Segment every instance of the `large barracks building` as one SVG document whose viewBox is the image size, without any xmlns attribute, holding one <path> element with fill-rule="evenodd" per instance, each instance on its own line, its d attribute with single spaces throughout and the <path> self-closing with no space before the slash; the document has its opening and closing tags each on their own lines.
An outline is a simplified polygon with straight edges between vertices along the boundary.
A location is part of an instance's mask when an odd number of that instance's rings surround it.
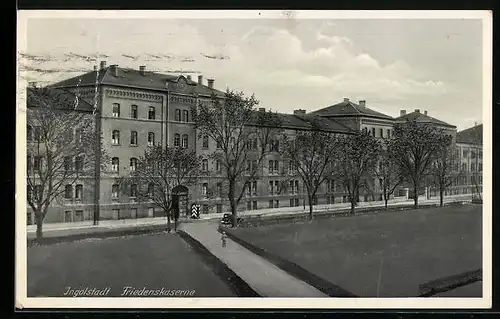
<svg viewBox="0 0 500 319">
<path fill-rule="evenodd" d="M 97 108 L 100 113 L 98 126 L 101 132 L 104 148 L 109 157 L 109 161 L 99 175 L 99 180 L 82 186 L 79 193 L 66 194 L 66 201 L 54 203 L 44 222 L 74 222 L 94 219 L 95 205 L 99 205 L 99 220 L 163 216 L 163 212 L 149 203 L 136 202 L 133 194 L 121 191 L 116 181 L 119 177 L 128 175 L 149 145 L 164 145 L 190 148 L 203 155 L 215 150 L 215 142 L 198 138 L 191 112 L 192 107 L 200 103 L 210 103 L 213 94 L 223 97 L 225 92 L 217 90 L 215 80 L 198 77 L 167 75 L 149 71 L 143 66 L 136 70 L 103 63 L 92 71 L 54 84 L 50 88 L 79 98 L 87 111 Z M 397 118 L 371 110 L 365 101 L 354 101 L 344 98 L 342 102 L 308 113 L 303 110 L 297 110 L 292 114 L 280 114 L 285 132 L 310 129 L 312 121 L 321 125 L 324 130 L 335 133 L 348 134 L 356 130 L 366 130 L 375 137 L 388 138 L 392 136 L 394 124 L 409 119 L 429 123 L 449 130 L 457 140 L 457 152 L 462 157 L 460 169 L 472 172 L 454 181 L 446 194 L 461 194 L 473 192 L 473 178 L 479 179 L 473 172 L 482 172 L 482 141 L 481 126 L 457 134 L 456 127 L 427 115 L 426 111 L 415 110 L 409 113 L 403 110 Z M 262 177 L 255 181 L 240 202 L 239 210 L 253 210 L 304 205 L 306 194 L 299 176 L 292 180 L 293 168 L 281 159 L 279 150 L 268 155 Z M 221 176 L 217 176 L 217 164 L 207 157 L 202 169 L 212 171 L 189 188 L 188 204 L 199 204 L 203 213 L 220 213 L 230 211 L 225 196 L 207 196 L 207 191 L 221 188 Z M 348 202 L 347 195 L 333 180 L 323 184 L 314 203 L 321 205 Z M 369 192 L 361 190 L 360 201 L 382 200 L 377 182 L 373 181 Z M 34 216 L 28 206 L 28 224 L 34 224 Z M 27 94 L 28 108 L 35 102 Z M 97 204 L 94 194 L 96 189 L 99 195 Z M 395 196 L 408 196 L 399 192 Z M 186 215 L 188 211 L 181 211 L 181 215 Z M 281 187 L 284 180 L 287 187 Z M 78 187 L 67 188 L 74 190 Z"/>
</svg>

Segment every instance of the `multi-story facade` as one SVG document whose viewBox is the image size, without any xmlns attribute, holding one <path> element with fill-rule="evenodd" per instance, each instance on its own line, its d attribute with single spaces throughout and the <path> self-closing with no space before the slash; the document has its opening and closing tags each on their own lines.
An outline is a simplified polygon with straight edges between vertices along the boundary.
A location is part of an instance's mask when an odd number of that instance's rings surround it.
<svg viewBox="0 0 500 319">
<path fill-rule="evenodd" d="M 46 222 L 67 222 L 93 218 L 97 209 L 99 220 L 163 216 L 163 212 L 149 202 L 137 202 L 132 190 L 124 191 L 118 186 L 118 179 L 129 174 L 135 167 L 137 159 L 143 155 L 147 146 L 154 145 L 185 147 L 203 156 L 202 169 L 207 171 L 195 185 L 189 186 L 188 204 L 201 204 L 203 213 L 229 212 L 229 204 L 223 193 L 223 176 L 220 165 L 208 155 L 216 149 L 215 141 L 198 136 L 191 110 L 200 103 L 212 103 L 213 96 L 224 98 L 224 92 L 217 90 L 213 78 L 205 82 L 200 74 L 195 82 L 188 76 L 165 75 L 147 71 L 143 65 L 137 70 L 120 67 L 116 65 L 107 66 L 102 61 L 100 67 L 82 75 L 51 85 L 50 88 L 70 92 L 96 110 L 96 125 L 102 136 L 104 150 L 109 158 L 109 163 L 101 170 L 93 191 L 98 196 L 85 196 L 78 207 L 69 205 L 55 208 L 46 218 Z M 298 130 L 310 130 L 313 124 L 324 130 L 340 134 L 347 134 L 364 129 L 377 138 L 392 138 L 394 125 L 401 117 L 396 119 L 368 108 L 365 101 L 354 103 L 345 98 L 343 102 L 306 114 L 305 110 L 297 110 L 292 114 L 279 114 L 285 134 L 292 135 Z M 282 158 L 278 141 L 265 159 L 256 180 L 251 182 L 239 205 L 238 210 L 249 210 L 307 205 L 306 194 L 302 181 L 292 166 Z M 336 181 L 330 180 L 320 186 L 314 204 L 330 204 L 348 201 L 348 196 Z M 369 186 L 360 192 L 360 201 L 381 200 L 380 186 L 372 176 L 366 176 L 365 184 Z M 181 216 L 189 213 L 181 210 Z"/>
<path fill-rule="evenodd" d="M 483 138 L 482 134 L 484 125 L 480 124 L 464 130 L 457 133 L 455 146 L 456 158 L 460 158 L 454 169 L 457 175 L 448 191 L 449 194 L 471 194 L 475 197 L 481 198 L 483 177 Z"/>
</svg>

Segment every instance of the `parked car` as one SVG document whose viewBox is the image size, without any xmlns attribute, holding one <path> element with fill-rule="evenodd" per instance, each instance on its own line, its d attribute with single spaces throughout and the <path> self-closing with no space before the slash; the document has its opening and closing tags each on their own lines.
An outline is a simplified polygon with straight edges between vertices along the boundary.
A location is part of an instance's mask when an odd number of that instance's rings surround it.
<svg viewBox="0 0 500 319">
<path fill-rule="evenodd" d="M 232 215 L 227 213 L 223 215 L 221 222 L 222 225 L 230 225 L 232 222 Z M 239 217 L 237 217 L 237 222 L 238 224 L 242 222 L 243 220 L 243 218 Z"/>
</svg>

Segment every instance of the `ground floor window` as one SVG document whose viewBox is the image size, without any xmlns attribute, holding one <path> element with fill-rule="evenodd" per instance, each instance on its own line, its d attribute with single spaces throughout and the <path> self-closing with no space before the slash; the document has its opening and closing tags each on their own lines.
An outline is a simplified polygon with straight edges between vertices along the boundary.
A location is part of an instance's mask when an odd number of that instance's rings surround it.
<svg viewBox="0 0 500 319">
<path fill-rule="evenodd" d="M 257 205 L 258 202 L 257 201 L 253 201 L 253 209 L 256 210 L 258 209 L 258 203 Z"/>
<path fill-rule="evenodd" d="M 217 204 L 216 207 L 216 212 L 220 214 L 221 212 L 222 214 L 222 204 Z"/>
<path fill-rule="evenodd" d="M 155 208 L 154 207 L 150 207 L 149 209 L 148 207 L 148 217 L 153 217 L 155 212 Z"/>
<path fill-rule="evenodd" d="M 120 214 L 120 210 L 118 209 L 114 209 L 112 210 L 113 218 L 114 219 L 119 219 L 121 218 Z"/>
<path fill-rule="evenodd" d="M 247 203 L 247 210 L 251 210 L 252 208 L 252 204 L 249 200 Z"/>
<path fill-rule="evenodd" d="M 75 217 L 74 221 L 77 222 L 82 221 L 84 220 L 83 211 L 84 210 L 76 210 L 75 213 Z"/>
<path fill-rule="evenodd" d="M 72 220 L 72 211 L 65 211 L 64 214 L 63 218 L 63 222 L 71 222 Z"/>
<path fill-rule="evenodd" d="M 138 212 L 137 208 L 132 208 L 131 210 L 131 214 L 130 212 L 131 216 L 129 217 L 133 218 L 137 218 L 138 216 Z"/>
<path fill-rule="evenodd" d="M 203 204 L 202 211 L 203 209 L 203 214 L 208 214 L 209 212 L 209 206 L 207 204 Z"/>
<path fill-rule="evenodd" d="M 279 208 L 279 200 L 275 200 L 275 203 L 274 208 Z"/>
<path fill-rule="evenodd" d="M 274 201 L 273 200 L 269 200 L 269 208 L 273 208 L 274 206 Z"/>
</svg>

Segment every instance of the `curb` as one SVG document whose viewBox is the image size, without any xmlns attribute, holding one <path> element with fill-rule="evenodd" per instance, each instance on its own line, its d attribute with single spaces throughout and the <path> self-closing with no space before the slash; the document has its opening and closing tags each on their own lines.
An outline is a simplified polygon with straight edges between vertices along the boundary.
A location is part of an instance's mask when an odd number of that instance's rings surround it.
<svg viewBox="0 0 500 319">
<path fill-rule="evenodd" d="M 211 267 L 213 272 L 220 277 L 223 281 L 227 283 L 232 290 L 240 297 L 262 297 L 224 263 L 207 249 L 204 245 L 184 231 L 179 229 L 177 232 L 181 238 L 185 240 L 197 253 L 199 253 L 206 263 Z"/>
<path fill-rule="evenodd" d="M 482 268 L 477 270 L 471 271 L 447 277 L 442 278 L 420 285 L 419 290 L 419 297 L 430 297 L 439 293 L 445 292 L 467 285 L 480 281 L 482 281 Z"/>
<path fill-rule="evenodd" d="M 312 286 L 331 297 L 357 297 L 357 296 L 346 290 L 310 272 L 296 264 L 280 257 L 245 241 L 233 234 L 231 230 L 224 229 L 228 237 L 237 243 L 254 253 L 264 258 L 282 270 L 296 278 Z M 219 231 L 222 229 L 219 226 Z"/>
</svg>

